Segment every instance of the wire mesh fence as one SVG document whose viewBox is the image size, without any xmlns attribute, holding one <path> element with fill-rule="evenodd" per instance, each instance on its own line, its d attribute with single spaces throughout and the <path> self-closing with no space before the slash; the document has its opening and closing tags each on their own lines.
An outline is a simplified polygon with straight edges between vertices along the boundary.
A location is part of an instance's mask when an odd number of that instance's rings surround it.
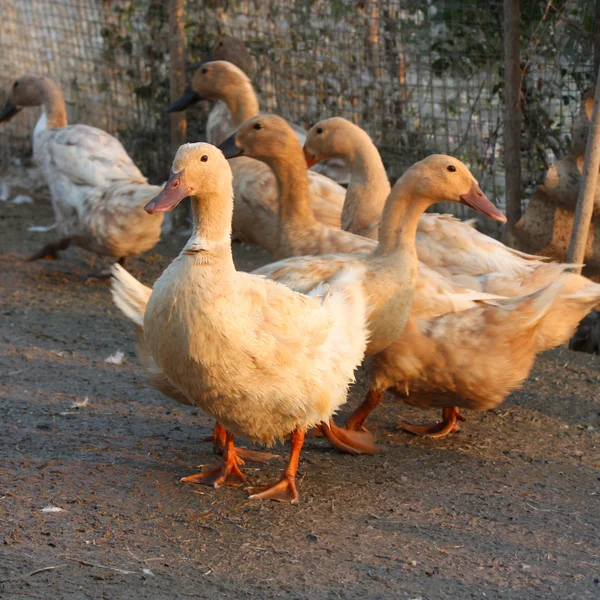
<svg viewBox="0 0 600 600">
<path fill-rule="evenodd" d="M 379 147 L 391 178 L 396 178 L 413 162 L 435 151 L 455 155 L 469 164 L 485 191 L 503 207 L 504 171 L 502 162 L 503 100 L 502 36 L 502 0 L 362 0 L 241 0 L 192 2 L 188 0 L 185 17 L 188 65 L 205 57 L 218 37 L 229 34 L 241 38 L 254 55 L 256 66 L 254 80 L 263 111 L 272 111 L 307 127 L 322 118 L 337 115 L 345 117 L 366 129 Z M 66 97 L 70 121 L 92 124 L 117 135 L 151 181 L 163 181 L 170 164 L 169 121 L 164 110 L 169 101 L 168 30 L 168 2 L 154 0 L 3 0 L 3 33 L 0 39 L 0 90 L 7 90 L 13 79 L 27 71 L 50 73 L 60 84 Z M 527 199 L 555 156 L 563 155 L 570 143 L 569 131 L 583 91 L 592 83 L 594 64 L 594 4 L 588 0 L 522 0 L 523 134 L 522 142 L 523 198 Z M 24 113 L 0 130 L 0 164 L 27 152 L 36 115 Z M 189 112 L 189 140 L 202 140 L 208 107 L 202 106 Z"/>
</svg>

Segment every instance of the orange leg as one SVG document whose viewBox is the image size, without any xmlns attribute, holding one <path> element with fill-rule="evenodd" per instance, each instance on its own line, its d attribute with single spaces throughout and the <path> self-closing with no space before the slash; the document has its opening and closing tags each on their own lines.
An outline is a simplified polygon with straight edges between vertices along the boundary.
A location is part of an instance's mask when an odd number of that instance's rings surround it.
<svg viewBox="0 0 600 600">
<path fill-rule="evenodd" d="M 380 404 L 384 396 L 384 392 L 377 392 L 370 390 L 362 403 L 354 412 L 350 417 L 345 425 L 346 429 L 353 431 L 366 431 L 363 425 L 364 422 L 375 408 Z"/>
<path fill-rule="evenodd" d="M 244 462 L 238 455 L 234 445 L 234 435 L 226 431 L 226 440 L 222 463 L 216 467 L 207 471 L 197 474 L 182 478 L 180 482 L 200 483 L 214 486 L 216 489 L 222 485 L 230 485 L 234 486 L 246 483 L 246 478 L 239 468 Z"/>
<path fill-rule="evenodd" d="M 342 452 L 355 455 L 362 454 L 375 454 L 379 452 L 379 447 L 375 444 L 373 436 L 367 432 L 353 431 L 338 427 L 331 418 L 328 424 L 322 422 L 319 427 L 323 434 L 332 445 Z"/>
<path fill-rule="evenodd" d="M 442 409 L 442 421 L 431 425 L 417 426 L 405 424 L 400 424 L 396 427 L 419 436 L 430 437 L 442 437 L 460 430 L 459 422 L 463 422 L 467 420 L 460 413 L 458 407 L 446 407 Z"/>
<path fill-rule="evenodd" d="M 241 448 L 236 448 L 237 456 L 246 462 L 253 462 L 265 464 L 276 458 L 280 458 L 279 455 L 254 451 Z M 212 435 L 207 437 L 204 441 L 212 441 L 214 453 L 219 454 L 223 453 L 226 441 L 226 430 L 220 423 L 216 422 L 214 430 Z"/>
<path fill-rule="evenodd" d="M 213 432 L 211 435 L 203 439 L 207 442 L 212 442 L 213 446 L 213 450 L 215 454 L 222 454 L 225 448 L 226 440 L 226 431 L 224 427 L 218 422 L 216 422 Z"/>
<path fill-rule="evenodd" d="M 280 480 L 275 484 L 271 486 L 259 487 L 251 487 L 247 488 L 250 494 L 249 499 L 256 500 L 270 499 L 282 502 L 286 502 L 294 504 L 298 502 L 299 496 L 295 483 L 299 460 L 301 450 L 304 442 L 305 432 L 300 430 L 295 430 L 290 437 L 290 455 L 288 463 Z"/>
</svg>

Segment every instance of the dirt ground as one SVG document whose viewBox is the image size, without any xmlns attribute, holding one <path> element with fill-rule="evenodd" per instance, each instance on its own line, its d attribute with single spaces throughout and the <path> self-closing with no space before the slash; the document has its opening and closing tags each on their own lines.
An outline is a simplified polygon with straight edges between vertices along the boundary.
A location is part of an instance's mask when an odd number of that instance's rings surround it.
<svg viewBox="0 0 600 600">
<path fill-rule="evenodd" d="M 112 305 L 107 283 L 85 284 L 86 276 L 109 262 L 72 248 L 58 261 L 24 262 L 23 258 L 52 238 L 52 233 L 30 233 L 26 227 L 53 222 L 48 199 L 37 193 L 33 204 L 0 203 L 0 258 L 2 283 L 0 295 L 0 599 L 234 598 L 333 599 L 443 599 L 600 598 L 600 455 L 599 358 L 559 349 L 541 356 L 525 386 L 496 411 L 469 414 L 461 432 L 440 440 L 422 440 L 394 430 L 399 419 L 424 422 L 439 416 L 389 401 L 374 417 L 370 425 L 385 450 L 380 456 L 352 457 L 339 454 L 318 438 L 308 439 L 301 459 L 300 505 L 249 502 L 242 488 L 213 489 L 178 482 L 180 478 L 216 461 L 205 438 L 212 422 L 191 408 L 177 405 L 148 387 L 134 357 L 134 330 Z M 178 236 L 128 265 L 133 274 L 149 284 L 156 278 L 186 240 Z M 242 270 L 267 262 L 268 256 L 256 249 L 235 245 L 236 262 Z M 250 480 L 259 484 L 278 478 L 281 462 L 266 466 L 246 465 Z M 361 373 L 340 423 L 365 393 Z M 123 364 L 108 364 L 105 359 L 119 350 L 126 352 Z"/>
</svg>

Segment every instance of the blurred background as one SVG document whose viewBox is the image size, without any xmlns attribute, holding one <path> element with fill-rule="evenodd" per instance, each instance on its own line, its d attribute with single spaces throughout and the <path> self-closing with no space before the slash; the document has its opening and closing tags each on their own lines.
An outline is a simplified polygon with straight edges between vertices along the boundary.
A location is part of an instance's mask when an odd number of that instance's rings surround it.
<svg viewBox="0 0 600 600">
<path fill-rule="evenodd" d="M 341 115 L 366 129 L 379 147 L 391 178 L 396 179 L 408 165 L 433 152 L 451 153 L 468 163 L 488 195 L 504 208 L 505 172 L 503 162 L 503 0 L 362 0 L 299 0 L 221 1 L 187 2 L 181 18 L 185 34 L 184 47 L 188 79 L 194 63 L 206 57 L 214 43 L 225 34 L 243 39 L 255 59 L 254 81 L 263 111 L 272 111 L 306 127 L 325 117 Z M 48 73 L 59 82 L 66 97 L 70 121 L 94 125 L 118 136 L 143 172 L 156 184 L 165 180 L 172 157 L 169 135 L 169 119 L 164 110 L 169 103 L 169 51 L 173 49 L 171 3 L 157 0 L 3 0 L 0 45 L 0 102 L 14 79 L 26 72 Z M 593 83 L 600 55 L 600 43 L 593 27 L 600 3 L 591 0 L 521 0 L 521 49 L 523 130 L 521 164 L 523 205 L 543 178 L 549 165 L 570 147 L 570 126 L 579 110 L 583 92 Z M 0 131 L 0 168 L 31 152 L 31 135 L 37 116 L 34 111 L 25 111 Z M 205 102 L 188 112 L 188 140 L 203 140 L 205 120 L 210 107 Z"/>
</svg>

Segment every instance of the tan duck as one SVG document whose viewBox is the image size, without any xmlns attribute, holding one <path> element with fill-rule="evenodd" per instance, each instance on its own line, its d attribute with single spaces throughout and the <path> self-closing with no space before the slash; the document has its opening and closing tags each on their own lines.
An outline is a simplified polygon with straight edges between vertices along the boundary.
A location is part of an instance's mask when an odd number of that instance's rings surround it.
<svg viewBox="0 0 600 600">
<path fill-rule="evenodd" d="M 226 157 L 234 157 L 242 153 L 267 162 L 277 177 L 280 196 L 279 238 L 276 256 L 319 254 L 315 257 L 301 256 L 263 267 L 255 272 L 279 281 L 298 291 L 308 291 L 320 282 L 329 280 L 341 267 L 356 264 L 366 267 L 365 282 L 371 309 L 369 324 L 371 334 L 367 354 L 376 353 L 394 341 L 404 328 L 416 289 L 423 294 L 425 303 L 431 302 L 429 296 L 438 296 L 436 287 L 443 278 L 436 273 L 431 283 L 426 276 L 417 279 L 417 271 L 427 273 L 427 268 L 418 264 L 415 249 L 415 232 L 421 213 L 435 202 L 446 201 L 466 204 L 495 219 L 504 220 L 504 216 L 485 197 L 469 171 L 459 160 L 443 155 L 434 155 L 415 165 L 397 182 L 386 204 L 380 242 L 340 230 L 326 227 L 315 219 L 311 212 L 306 193 L 306 169 L 303 163 L 302 150 L 293 133 L 283 119 L 275 116 L 260 116 L 249 120 L 220 146 Z M 469 307 L 477 296 L 461 289 L 459 302 L 465 301 Z M 447 305 L 444 289 L 442 302 Z M 418 296 L 415 305 L 422 301 Z"/>
<path fill-rule="evenodd" d="M 519 387 L 529 374 L 538 353 L 565 343 L 569 340 L 581 319 L 600 302 L 600 286 L 579 275 L 565 273 L 551 284 L 530 295 L 485 303 L 479 307 L 430 319 L 410 318 L 405 331 L 394 343 L 366 363 L 370 381 L 370 388 L 365 400 L 350 418 L 346 426 L 351 430 L 363 430 L 363 423 L 382 400 L 387 389 L 406 404 L 426 408 L 442 408 L 442 421 L 432 425 L 418 426 L 402 424 L 398 427 L 418 435 L 440 437 L 459 430 L 459 422 L 466 419 L 459 413 L 460 408 L 479 410 L 490 409 L 502 403 L 508 394 Z"/>
<path fill-rule="evenodd" d="M 373 247 L 373 242 L 356 235 L 322 223 L 316 216 L 311 205 L 311 197 L 309 185 L 311 173 L 307 171 L 301 146 L 293 130 L 285 120 L 275 115 L 258 115 L 242 123 L 230 137 L 219 145 L 227 158 L 235 158 L 234 166 L 239 157 L 250 157 L 266 163 L 274 174 L 276 182 L 275 194 L 278 199 L 277 230 L 274 236 L 265 236 L 256 241 L 276 258 L 282 258 L 304 254 L 325 254 L 333 251 L 356 252 L 365 251 Z"/>
<path fill-rule="evenodd" d="M 230 163 L 234 176 L 234 199 L 233 230 L 240 239 L 252 243 L 274 239 L 278 208 L 277 185 L 274 175 L 265 163 L 247 158 L 242 158 Z M 231 123 L 235 127 L 259 113 L 258 101 L 250 79 L 237 66 L 225 61 L 210 61 L 201 64 L 195 71 L 190 88 L 179 100 L 169 107 L 169 112 L 182 110 L 203 99 L 224 101 L 231 114 Z M 345 195 L 345 189 L 333 181 L 317 173 L 311 173 L 308 182 L 308 197 L 315 217 L 320 221 L 332 227 L 339 227 L 341 213 Z M 209 142 L 217 144 L 219 140 L 209 138 Z M 267 250 L 272 251 L 267 243 Z"/>
<path fill-rule="evenodd" d="M 366 255 L 355 254 L 305 257 L 283 261 L 258 269 L 254 274 L 270 276 L 306 294 L 323 281 L 329 281 L 339 271 L 346 267 L 358 268 L 364 271 L 363 280 L 369 295 L 369 318 L 370 340 L 366 353 L 376 352 L 390 344 L 402 333 L 414 293 L 415 297 L 411 314 L 426 316 L 473 307 L 476 300 L 491 296 L 460 288 L 450 283 L 437 273 L 420 264 L 421 276 L 416 277 L 416 260 L 414 254 L 414 228 L 420 212 L 436 201 L 478 202 L 480 210 L 497 218 L 503 217 L 479 192 L 474 180 L 464 165 L 454 158 L 437 155 L 413 166 L 394 187 L 386 208 L 391 217 L 385 221 L 380 244 L 365 239 L 374 249 Z M 116 304 L 138 327 L 142 327 L 147 302 L 153 292 L 122 270 L 116 269 L 113 285 L 113 297 Z M 180 394 L 173 391 L 171 384 L 146 349 L 142 332 L 138 350 L 139 361 L 145 366 L 151 383 L 164 394 L 182 403 Z M 217 425 L 213 440 L 218 450 L 224 445 L 224 430 Z M 263 457 L 244 451 L 243 459 L 262 461 Z M 294 260 L 296 271 L 285 264 Z"/>
<path fill-rule="evenodd" d="M 344 159 L 350 168 L 351 177 L 342 214 L 342 229 L 376 239 L 383 208 L 390 186 L 384 166 L 378 151 L 371 139 L 364 130 L 343 118 L 335 117 L 318 122 L 309 130 L 304 147 L 305 154 L 308 165 L 333 157 Z M 479 232 L 467 223 L 463 223 L 451 215 L 423 214 L 419 221 L 416 237 L 417 254 L 422 262 L 462 285 L 469 285 L 457 280 L 455 276 L 477 276 L 494 273 L 517 279 L 528 275 L 543 263 L 541 258 L 517 251 Z M 479 283 L 477 289 L 494 294 Z"/>
<path fill-rule="evenodd" d="M 60 239 L 47 245 L 31 259 L 56 258 L 58 253 L 73 244 L 100 255 L 111 256 L 123 263 L 126 258 L 147 251 L 157 243 L 161 234 L 162 215 L 147 215 L 142 208 L 162 188 L 149 184 L 116 138 L 99 129 L 82 124 L 68 125 L 64 98 L 57 84 L 50 77 L 28 74 L 15 81 L 0 116 L 0 123 L 7 122 L 25 107 L 42 106 L 42 114 L 33 132 L 33 153 L 35 163 L 40 166 L 49 187 Z"/>
<path fill-rule="evenodd" d="M 242 463 L 234 445 L 234 435 L 269 445 L 289 434 L 291 438 L 290 458 L 281 480 L 265 489 L 251 489 L 251 498 L 296 502 L 298 498 L 295 477 L 306 428 L 319 425 L 331 439 L 337 429 L 327 425 L 335 411 L 345 402 L 347 389 L 357 365 L 361 362 L 366 344 L 366 303 L 359 268 L 343 271 L 326 289 L 321 286 L 309 295 L 302 295 L 265 278 L 235 271 L 230 241 L 233 206 L 232 173 L 222 153 L 208 143 L 185 144 L 177 152 L 170 177 L 163 191 L 145 207 L 149 213 L 170 211 L 189 195 L 192 205 L 194 230 L 192 236 L 182 251 L 154 284 L 143 318 L 144 342 L 157 366 L 185 399 L 216 419 L 227 429 L 224 459 L 216 468 L 183 480 L 215 485 L 244 483 L 246 479 L 239 467 Z M 342 431 L 340 445 L 355 443 L 361 450 L 364 446 L 363 439 Z M 138 299 L 127 306 L 143 305 L 144 292 L 140 291 Z"/>
<path fill-rule="evenodd" d="M 255 67 L 255 62 L 242 40 L 231 36 L 225 36 L 214 45 L 211 51 L 211 57 L 207 60 L 227 61 L 238 67 L 252 80 Z M 235 130 L 230 112 L 224 101 L 220 100 L 215 103 L 208 117 L 206 127 L 207 141 L 213 144 L 218 144 Z M 319 162 L 313 170 L 341 184 L 347 184 L 350 178 L 350 174 L 343 160 L 332 159 Z M 301 143 L 305 143 L 307 130 L 297 125 L 291 124 Z"/>
</svg>

